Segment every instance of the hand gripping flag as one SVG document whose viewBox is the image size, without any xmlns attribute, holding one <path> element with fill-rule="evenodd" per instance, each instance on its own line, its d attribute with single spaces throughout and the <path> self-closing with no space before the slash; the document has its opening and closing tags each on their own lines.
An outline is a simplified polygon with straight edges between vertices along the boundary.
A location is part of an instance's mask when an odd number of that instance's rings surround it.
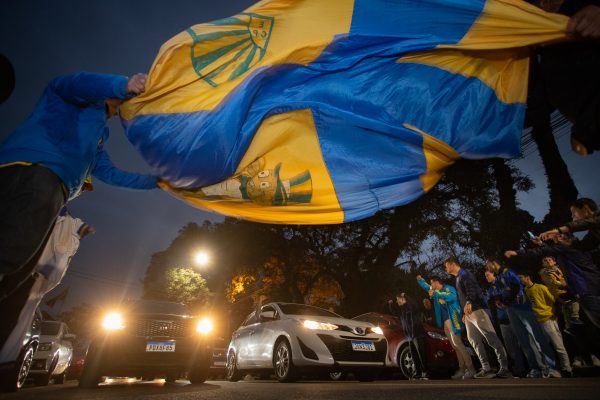
<svg viewBox="0 0 600 400">
<path fill-rule="evenodd" d="M 125 103 L 121 114 L 130 140 L 162 178 L 162 188 L 197 207 L 261 222 L 312 224 L 339 223 L 367 217 L 382 209 L 405 204 L 424 194 L 440 179 L 443 169 L 459 158 L 512 157 L 519 155 L 527 86 L 529 45 L 566 39 L 567 17 L 548 13 L 519 0 L 264 0 L 236 16 L 191 27 L 163 44 L 150 72 L 145 93 Z"/>
</svg>

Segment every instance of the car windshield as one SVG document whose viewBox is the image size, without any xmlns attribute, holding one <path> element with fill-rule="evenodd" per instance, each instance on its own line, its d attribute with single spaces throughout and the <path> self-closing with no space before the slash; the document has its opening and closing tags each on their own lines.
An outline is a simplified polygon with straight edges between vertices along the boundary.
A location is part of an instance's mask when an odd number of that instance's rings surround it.
<svg viewBox="0 0 600 400">
<path fill-rule="evenodd" d="M 184 304 L 171 302 L 153 301 L 140 301 L 132 304 L 132 309 L 134 312 L 145 313 L 168 314 L 175 315 L 191 315 L 190 310 Z"/>
<path fill-rule="evenodd" d="M 284 314 L 293 315 L 318 316 L 332 317 L 341 318 L 341 316 L 332 312 L 319 308 L 307 305 L 293 304 L 279 304 L 281 309 Z"/>
<path fill-rule="evenodd" d="M 44 335 L 55 336 L 58 334 L 60 327 L 60 322 L 43 321 L 42 323 L 41 330 L 41 335 Z"/>
</svg>

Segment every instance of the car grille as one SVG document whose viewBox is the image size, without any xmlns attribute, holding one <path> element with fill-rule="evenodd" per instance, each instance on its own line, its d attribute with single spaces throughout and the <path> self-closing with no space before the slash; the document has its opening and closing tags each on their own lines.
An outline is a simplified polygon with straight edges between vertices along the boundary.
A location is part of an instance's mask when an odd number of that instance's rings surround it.
<svg viewBox="0 0 600 400">
<path fill-rule="evenodd" d="M 147 337 L 170 337 L 172 338 L 189 336 L 193 330 L 193 322 L 190 320 L 165 320 L 143 319 L 134 320 L 131 327 L 130 334 L 134 336 Z"/>
<path fill-rule="evenodd" d="M 351 340 L 337 338 L 329 335 L 319 334 L 317 335 L 324 343 L 332 355 L 335 361 L 366 362 L 384 362 L 386 357 L 387 347 L 385 340 L 374 341 L 375 350 L 374 352 L 360 351 L 355 351 L 352 349 Z M 368 339 L 356 337 L 355 340 L 370 340 Z"/>
</svg>

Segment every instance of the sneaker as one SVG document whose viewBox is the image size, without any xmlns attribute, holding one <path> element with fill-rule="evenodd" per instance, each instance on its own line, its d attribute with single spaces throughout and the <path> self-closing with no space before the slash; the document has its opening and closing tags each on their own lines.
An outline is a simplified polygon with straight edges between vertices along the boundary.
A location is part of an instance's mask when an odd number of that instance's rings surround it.
<svg viewBox="0 0 600 400">
<path fill-rule="evenodd" d="M 545 376 L 543 377 L 554 378 L 562 378 L 562 376 L 560 372 L 554 369 L 549 369 L 547 373 L 543 375 Z"/>
<path fill-rule="evenodd" d="M 600 367 L 600 361 L 595 355 L 591 355 L 592 365 L 595 367 Z"/>
<path fill-rule="evenodd" d="M 571 370 L 561 370 L 560 372 L 563 378 L 572 378 L 573 376 L 573 374 Z"/>
<path fill-rule="evenodd" d="M 424 372 L 423 372 L 419 378 L 421 380 L 429 380 L 428 374 Z"/>
<path fill-rule="evenodd" d="M 538 378 L 542 378 L 543 376 L 540 370 L 534 369 L 533 369 L 529 371 L 529 372 L 526 376 L 526 378 L 532 378 L 536 379 Z"/>
<path fill-rule="evenodd" d="M 468 370 L 465 370 L 465 371 L 458 369 L 451 377 L 451 379 L 455 380 L 462 379 L 465 374 Z"/>
<path fill-rule="evenodd" d="M 493 378 L 495 375 L 494 371 L 490 370 L 479 369 L 481 370 L 475 374 L 474 377 L 475 378 L 481 379 L 484 378 Z"/>
<path fill-rule="evenodd" d="M 500 368 L 500 370 L 496 373 L 496 377 L 498 378 L 505 379 L 512 378 L 513 376 L 509 370 L 505 368 Z"/>
<path fill-rule="evenodd" d="M 573 369 L 574 368 L 582 368 L 587 366 L 585 361 L 580 357 L 575 357 L 574 360 L 571 365 Z"/>
<path fill-rule="evenodd" d="M 467 369 L 462 377 L 463 380 L 472 379 L 475 377 L 476 373 L 474 370 L 468 369 Z"/>
</svg>

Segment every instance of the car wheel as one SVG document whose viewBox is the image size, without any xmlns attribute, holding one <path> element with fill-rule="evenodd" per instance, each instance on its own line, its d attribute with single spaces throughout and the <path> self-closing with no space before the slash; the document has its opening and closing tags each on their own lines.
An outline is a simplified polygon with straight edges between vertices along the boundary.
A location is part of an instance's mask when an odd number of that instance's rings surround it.
<svg viewBox="0 0 600 400">
<path fill-rule="evenodd" d="M 296 380 L 296 369 L 292 361 L 292 356 L 291 347 L 286 339 L 279 341 L 275 348 L 275 351 L 273 357 L 273 366 L 277 380 L 281 382 L 291 382 Z"/>
<path fill-rule="evenodd" d="M 237 359 L 236 355 L 234 351 L 231 351 L 229 355 L 227 360 L 226 373 L 226 379 L 229 381 L 234 382 L 238 381 L 241 377 L 241 373 L 240 372 L 237 368 Z"/>
<path fill-rule="evenodd" d="M 21 353 L 14 367 L 0 375 L 0 392 L 15 392 L 22 388 L 25 383 L 30 368 L 33 360 L 34 348 L 30 345 L 21 352 Z"/>
<path fill-rule="evenodd" d="M 205 382 L 208 377 L 209 369 L 208 367 L 204 366 L 198 366 L 193 369 L 189 375 L 189 379 L 192 384 L 201 384 Z"/>
<path fill-rule="evenodd" d="M 329 378 L 334 381 L 337 381 L 346 380 L 347 376 L 347 372 L 343 371 L 333 371 L 329 373 Z"/>
<path fill-rule="evenodd" d="M 52 377 L 52 373 L 54 370 L 58 362 L 58 355 L 55 355 L 51 363 L 47 373 L 42 375 L 36 375 L 34 379 L 35 385 L 38 386 L 46 386 L 49 384 L 50 380 Z"/>
<path fill-rule="evenodd" d="M 408 345 L 405 345 L 400 349 L 397 360 L 402 374 L 405 379 L 410 379 L 416 375 L 416 366 L 409 347 Z"/>
<path fill-rule="evenodd" d="M 62 384 L 66 381 L 65 380 L 66 371 L 58 375 L 53 376 L 53 382 L 56 384 Z"/>
<path fill-rule="evenodd" d="M 90 348 L 87 355 L 85 364 L 83 370 L 79 379 L 79 388 L 95 388 L 102 381 L 101 368 L 101 361 L 98 356 L 96 350 Z"/>
</svg>

